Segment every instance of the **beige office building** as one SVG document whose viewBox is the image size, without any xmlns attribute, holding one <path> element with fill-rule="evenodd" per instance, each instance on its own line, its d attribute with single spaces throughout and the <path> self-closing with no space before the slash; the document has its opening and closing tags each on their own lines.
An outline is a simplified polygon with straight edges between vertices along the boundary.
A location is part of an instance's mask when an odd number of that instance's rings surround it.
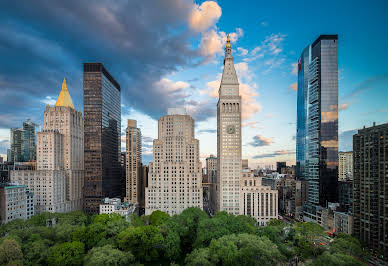
<svg viewBox="0 0 388 266">
<path fill-rule="evenodd" d="M 128 123 L 126 131 L 126 195 L 124 201 L 134 204 L 140 204 L 140 198 L 139 198 L 141 194 L 140 190 L 141 188 L 140 179 L 142 168 L 142 143 L 141 132 L 139 128 L 137 128 L 137 120 L 128 120 Z"/>
<path fill-rule="evenodd" d="M 349 179 L 353 180 L 353 152 L 339 152 L 338 155 L 339 167 L 338 176 L 339 174 L 338 179 L 343 181 Z"/>
<path fill-rule="evenodd" d="M 35 199 L 35 210 L 37 213 L 46 212 L 66 212 L 82 209 L 82 191 L 84 175 L 84 159 L 83 152 L 84 148 L 83 133 L 83 119 L 81 111 L 76 111 L 73 104 L 67 88 L 65 79 L 62 85 L 62 89 L 54 107 L 47 105 L 44 114 L 43 130 L 37 134 L 37 168 L 35 171 L 27 170 L 17 170 L 11 171 L 11 180 L 19 184 L 26 185 L 34 195 Z"/>
<path fill-rule="evenodd" d="M 241 97 L 239 94 L 239 84 L 233 61 L 232 52 L 229 35 L 228 36 L 225 51 L 224 67 L 219 92 L 219 100 L 217 106 L 217 157 L 218 161 L 217 168 L 217 182 L 218 192 L 217 211 L 226 211 L 229 213 L 237 215 L 240 213 L 240 180 L 242 168 L 241 153 L 242 153 L 241 132 Z"/>
<path fill-rule="evenodd" d="M 240 214 L 243 215 L 254 217 L 257 221 L 259 225 L 264 226 L 271 219 L 278 219 L 278 191 L 273 189 L 269 186 L 263 186 L 261 181 L 261 177 L 255 177 L 253 172 L 249 169 L 245 169 L 242 171 L 242 175 L 240 183 L 241 188 L 240 199 Z"/>
<path fill-rule="evenodd" d="M 202 176 L 201 171 L 202 167 L 199 157 L 199 140 L 195 139 L 194 134 L 194 120 L 181 108 L 168 108 L 168 115 L 159 118 L 158 123 L 158 138 L 153 140 L 153 161 L 149 163 L 148 184 L 145 193 L 146 202 L 145 210 L 145 214 L 148 215 L 157 210 L 169 213 L 170 215 L 179 214 L 185 209 L 191 207 L 197 207 L 202 209 Z"/>
</svg>

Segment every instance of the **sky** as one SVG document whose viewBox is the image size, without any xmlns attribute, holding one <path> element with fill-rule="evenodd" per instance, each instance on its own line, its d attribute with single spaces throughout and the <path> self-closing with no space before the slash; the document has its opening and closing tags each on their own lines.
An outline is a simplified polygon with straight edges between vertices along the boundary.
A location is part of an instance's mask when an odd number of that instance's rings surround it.
<svg viewBox="0 0 388 266">
<path fill-rule="evenodd" d="M 168 107 L 185 107 L 196 123 L 195 135 L 200 141 L 201 160 L 217 152 L 216 115 L 217 92 L 222 71 L 226 34 L 231 33 L 234 61 L 240 84 L 240 94 L 242 98 L 242 145 L 243 158 L 248 160 L 251 167 L 274 165 L 278 161 L 285 161 L 289 164 L 295 164 L 296 107 L 297 83 L 296 63 L 303 49 L 322 34 L 338 34 L 339 84 L 339 150 L 347 151 L 352 149 L 352 136 L 359 128 L 388 122 L 388 57 L 387 52 L 388 2 L 381 0 L 370 2 L 360 1 L 236 1 L 231 0 L 213 1 L 172 0 L 122 1 L 103 0 L 95 1 L 82 1 L 16 0 L 0 2 L 0 153 L 5 154 L 9 144 L 9 128 L 21 126 L 23 121 L 29 118 L 41 125 L 46 104 L 54 105 L 65 77 L 75 108 L 83 111 L 83 80 L 82 63 L 87 62 L 102 62 L 119 83 L 122 89 L 121 99 L 122 109 L 122 149 L 125 149 L 125 129 L 127 119 L 137 119 L 143 135 L 143 162 L 152 161 L 152 140 L 157 138 L 157 119 L 166 114 Z"/>
</svg>

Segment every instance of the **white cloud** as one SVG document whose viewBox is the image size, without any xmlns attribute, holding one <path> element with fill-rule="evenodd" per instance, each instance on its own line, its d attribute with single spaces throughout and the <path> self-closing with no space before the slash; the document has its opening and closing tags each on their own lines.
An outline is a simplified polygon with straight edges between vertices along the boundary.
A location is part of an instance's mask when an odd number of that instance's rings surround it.
<svg viewBox="0 0 388 266">
<path fill-rule="evenodd" d="M 246 56 L 248 54 L 248 50 L 241 47 L 239 47 L 238 46 L 237 51 L 240 52 L 241 57 L 242 56 Z"/>
<path fill-rule="evenodd" d="M 41 100 L 41 102 L 47 105 L 47 104 L 51 106 L 56 104 L 56 100 L 50 96 L 46 96 L 45 98 Z"/>
<path fill-rule="evenodd" d="M 199 5 L 195 5 L 190 15 L 189 16 L 189 24 L 190 28 L 196 31 L 200 32 L 204 32 L 216 24 L 220 17 L 222 13 L 221 7 L 214 1 L 206 1 Z"/>
</svg>

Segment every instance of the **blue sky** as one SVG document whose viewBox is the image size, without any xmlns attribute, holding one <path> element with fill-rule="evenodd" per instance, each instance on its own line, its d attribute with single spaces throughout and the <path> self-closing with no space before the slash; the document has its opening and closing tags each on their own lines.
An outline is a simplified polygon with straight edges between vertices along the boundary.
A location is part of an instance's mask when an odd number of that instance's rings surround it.
<svg viewBox="0 0 388 266">
<path fill-rule="evenodd" d="M 122 86 L 122 129 L 126 127 L 126 119 L 137 119 L 143 133 L 143 157 L 146 162 L 152 159 L 152 139 L 157 137 L 157 118 L 165 114 L 168 107 L 185 106 L 190 114 L 196 119 L 196 137 L 200 140 L 201 158 L 216 153 L 216 107 L 219 76 L 222 71 L 223 49 L 226 33 L 232 33 L 233 54 L 240 82 L 240 92 L 243 98 L 243 157 L 249 159 L 251 167 L 268 165 L 284 160 L 291 164 L 295 162 L 296 100 L 296 79 L 295 64 L 304 48 L 321 34 L 339 34 L 339 102 L 342 109 L 339 114 L 340 150 L 351 150 L 351 135 L 364 125 L 371 125 L 374 120 L 379 124 L 388 122 L 388 74 L 387 57 L 388 38 L 386 34 L 388 7 L 387 1 L 377 0 L 373 4 L 362 1 L 244 1 L 182 1 L 178 0 L 154 1 L 97 1 L 93 4 L 80 1 L 50 1 L 38 0 L 32 5 L 30 1 L 17 0 L 0 2 L 0 128 L 0 154 L 4 154 L 9 144 L 9 128 L 20 126 L 23 120 L 29 118 L 38 123 L 42 123 L 44 106 L 55 103 L 64 76 L 76 108 L 82 110 L 82 62 L 102 62 Z"/>
</svg>

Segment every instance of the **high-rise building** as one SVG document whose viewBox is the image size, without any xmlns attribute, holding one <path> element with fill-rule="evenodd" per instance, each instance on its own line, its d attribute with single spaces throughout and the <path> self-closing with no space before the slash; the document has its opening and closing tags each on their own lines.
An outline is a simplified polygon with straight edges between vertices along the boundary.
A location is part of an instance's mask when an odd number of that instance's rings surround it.
<svg viewBox="0 0 388 266">
<path fill-rule="evenodd" d="M 147 165 L 142 165 L 142 168 L 140 182 L 139 187 L 140 185 L 139 200 L 140 214 L 144 214 L 145 204 L 145 191 L 147 186 L 148 188 L 148 175 L 149 169 Z"/>
<path fill-rule="evenodd" d="M 298 72 L 297 95 L 297 121 L 296 144 L 296 178 L 299 180 L 307 180 L 306 167 L 307 148 L 306 139 L 307 133 L 306 124 L 307 120 L 308 86 L 308 69 L 309 63 L 311 59 L 311 47 L 309 44 L 303 51 L 298 61 Z"/>
<path fill-rule="evenodd" d="M 186 114 L 185 110 L 181 108 L 168 108 L 168 115 L 162 117 L 158 119 L 158 138 L 153 140 L 153 161 L 149 163 L 148 184 L 145 195 L 146 204 L 145 209 L 145 214 L 148 215 L 156 210 L 160 210 L 169 213 L 170 215 L 179 214 L 186 208 L 193 207 L 203 208 L 202 199 L 203 201 L 202 186 L 201 163 L 199 157 L 199 140 L 195 139 L 194 132 L 194 122 L 193 118 Z"/>
<path fill-rule="evenodd" d="M 308 192 L 308 204 L 306 204 L 306 218 L 315 220 L 315 206 L 321 206 L 325 207 L 330 202 L 337 202 L 338 196 L 337 190 L 338 172 L 338 46 L 338 35 L 321 35 L 310 47 L 306 48 L 302 55 L 303 58 L 308 58 L 307 75 L 307 93 L 303 92 L 303 101 L 299 101 L 299 94 L 298 97 L 298 105 L 302 108 L 306 107 L 305 111 L 297 114 L 305 117 L 299 120 L 306 119 L 305 130 L 305 144 L 301 140 L 302 146 L 300 153 L 304 148 L 305 162 L 304 178 L 308 180 L 309 187 Z M 299 65 L 299 84 L 303 84 L 303 89 L 306 90 L 305 83 L 306 66 Z M 303 124 L 301 121 L 299 125 L 303 128 Z M 308 57 L 304 54 L 307 51 Z M 298 172 L 299 178 L 302 177 Z M 301 165 L 299 162 L 299 170 Z"/>
<path fill-rule="evenodd" d="M 388 201 L 388 155 L 387 151 L 388 143 L 388 123 L 376 126 L 375 123 L 372 127 L 360 129 L 353 137 L 354 163 L 353 190 L 354 235 L 370 247 L 381 252 L 388 257 L 388 209 L 387 205 Z"/>
<path fill-rule="evenodd" d="M 120 85 L 106 69 L 101 63 L 84 63 L 84 118 L 85 122 L 84 131 L 85 180 L 84 189 L 84 210 L 88 213 L 98 213 L 100 204 L 105 197 L 113 198 L 121 196 L 123 184 L 122 184 L 120 163 L 121 145 L 121 100 Z"/>
<path fill-rule="evenodd" d="M 30 161 L 35 161 L 36 159 L 36 140 L 35 127 L 38 126 L 29 119 L 24 122 L 23 123 L 24 136 L 23 137 L 23 161 L 27 162 Z"/>
<path fill-rule="evenodd" d="M 338 153 L 339 169 L 338 174 L 339 180 L 344 180 L 353 179 L 353 152 L 340 152 Z"/>
<path fill-rule="evenodd" d="M 287 169 L 286 170 L 287 165 L 286 167 L 286 162 L 278 162 L 276 163 L 277 167 L 277 172 L 280 174 L 285 174 L 285 172 Z"/>
<path fill-rule="evenodd" d="M 21 128 L 11 128 L 10 131 L 10 152 L 9 152 L 7 160 L 10 162 L 23 162 L 24 160 L 24 130 Z"/>
<path fill-rule="evenodd" d="M 142 168 L 142 142 L 141 132 L 139 128 L 137 128 L 137 121 L 128 119 L 128 124 L 126 130 L 126 192 L 125 201 L 133 204 L 137 204 L 140 202 L 140 198 L 139 198 L 141 186 L 140 185 L 140 180 Z"/>
<path fill-rule="evenodd" d="M 233 62 L 232 51 L 229 35 L 228 34 L 225 50 L 224 68 L 219 89 L 219 99 L 217 105 L 217 184 L 218 190 L 217 211 L 226 211 L 229 213 L 237 215 L 240 213 L 240 180 L 242 168 L 241 118 L 241 97 L 239 94 L 239 83 Z"/>
<path fill-rule="evenodd" d="M 82 190 L 84 178 L 83 140 L 83 120 L 81 111 L 76 111 L 67 88 L 65 79 L 62 84 L 62 88 L 54 107 L 47 105 L 44 114 L 43 131 L 37 134 L 37 166 L 36 170 L 15 170 L 11 171 L 11 181 L 16 183 L 25 185 L 34 193 L 35 199 L 35 209 L 37 213 L 46 212 L 67 212 L 82 209 Z"/>
</svg>

